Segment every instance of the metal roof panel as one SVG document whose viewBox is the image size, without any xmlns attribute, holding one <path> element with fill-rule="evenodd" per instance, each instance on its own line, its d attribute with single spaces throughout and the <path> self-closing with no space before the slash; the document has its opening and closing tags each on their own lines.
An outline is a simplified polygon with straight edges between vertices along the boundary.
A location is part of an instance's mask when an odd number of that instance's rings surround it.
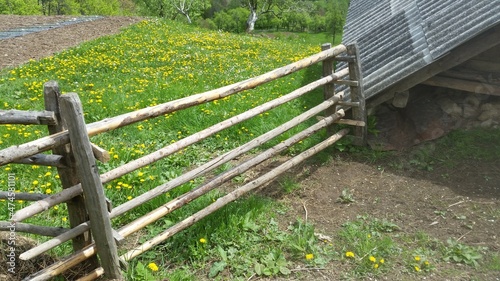
<svg viewBox="0 0 500 281">
<path fill-rule="evenodd" d="M 408 76 L 436 60 L 454 48 L 493 26 L 500 23 L 500 0 L 394 0 L 351 0 L 344 30 L 343 44 L 358 43 L 364 86 L 365 96 L 369 98 L 400 80 Z"/>
</svg>

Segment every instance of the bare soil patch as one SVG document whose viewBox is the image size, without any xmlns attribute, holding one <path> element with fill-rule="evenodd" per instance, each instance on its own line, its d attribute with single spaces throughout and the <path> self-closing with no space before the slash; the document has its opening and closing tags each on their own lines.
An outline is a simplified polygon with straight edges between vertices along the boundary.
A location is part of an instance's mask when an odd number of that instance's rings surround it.
<svg viewBox="0 0 500 281">
<path fill-rule="evenodd" d="M 92 40 L 100 37 L 118 33 L 121 29 L 135 23 L 139 22 L 143 18 L 135 17 L 106 17 L 93 21 L 85 22 L 52 29 L 9 39 L 0 40 L 0 69 L 8 67 L 14 67 L 26 63 L 31 59 L 37 60 L 57 53 L 86 41 Z M 0 30 L 2 31 L 22 27 L 28 27 L 32 26 L 58 22 L 72 18 L 67 16 L 24 16 L 0 15 Z"/>
<path fill-rule="evenodd" d="M 391 221 L 398 225 L 404 233 L 424 232 L 442 241 L 452 238 L 469 245 L 488 247 L 490 253 L 498 253 L 500 249 L 500 159 L 487 160 L 468 159 L 458 162 L 449 163 L 444 159 L 438 159 L 433 163 L 413 161 L 423 152 L 430 155 L 437 154 L 441 147 L 429 143 L 397 153 L 389 157 L 372 159 L 344 154 L 332 153 L 332 157 L 327 162 L 312 161 L 292 172 L 301 187 L 293 193 L 285 194 L 278 188 L 267 188 L 260 191 L 291 206 L 291 211 L 282 218 L 284 223 L 300 217 L 314 224 L 318 232 L 333 237 L 346 221 L 355 220 L 358 215 L 366 215 Z M 0 40 L 0 69 L 11 67 L 48 56 L 83 42 L 119 32 L 121 28 L 142 20 L 134 17 L 107 17 L 99 20 L 77 24 L 6 40 Z M 442 263 L 437 264 L 435 272 L 425 276 L 425 280 L 499 280 L 500 271 L 480 271 L 454 264 Z M 25 17 L 0 15 L 0 30 L 7 30 L 16 27 L 59 21 L 65 17 Z M 332 266 L 323 270 L 302 272 L 301 276 L 286 278 L 282 280 L 338 280 L 338 268 Z M 381 279 L 388 280 L 414 280 L 419 278 L 399 272 L 392 272 Z M 352 191 L 355 202 L 350 204 L 340 204 L 337 200 L 345 188 Z M 480 144 L 483 150 L 488 151 L 500 149 L 498 142 Z"/>
<path fill-rule="evenodd" d="M 292 220 L 297 217 L 314 224 L 317 232 L 333 238 L 345 222 L 356 220 L 358 216 L 367 216 L 392 222 L 401 228 L 399 232 L 411 235 L 422 232 L 444 243 L 450 238 L 456 239 L 465 245 L 487 247 L 489 253 L 498 253 L 500 249 L 500 168 L 500 159 L 485 162 L 472 160 L 455 163 L 451 166 L 446 163 L 432 163 L 432 171 L 416 166 L 410 162 L 421 149 L 438 149 L 431 143 L 426 143 L 425 148 L 415 147 L 406 151 L 397 153 L 389 158 L 379 159 L 373 162 L 362 157 L 345 154 L 338 154 L 325 163 L 309 163 L 292 173 L 298 176 L 301 188 L 291 194 L 281 194 L 277 186 L 264 192 L 270 193 L 292 207 L 292 211 L 284 219 Z M 499 280 L 500 272 L 476 270 L 452 263 L 440 262 L 432 274 L 425 276 L 425 280 Z M 338 265 L 323 270 L 309 273 L 303 280 L 311 280 L 311 274 L 315 280 L 341 280 L 338 274 L 339 270 Z M 397 271 L 392 271 L 378 280 L 420 280 L 419 278 Z M 343 204 L 337 201 L 345 188 L 352 193 L 355 203 Z M 486 145 L 483 149 L 499 149 L 499 145 Z M 398 262 L 399 257 L 389 257 Z"/>
</svg>

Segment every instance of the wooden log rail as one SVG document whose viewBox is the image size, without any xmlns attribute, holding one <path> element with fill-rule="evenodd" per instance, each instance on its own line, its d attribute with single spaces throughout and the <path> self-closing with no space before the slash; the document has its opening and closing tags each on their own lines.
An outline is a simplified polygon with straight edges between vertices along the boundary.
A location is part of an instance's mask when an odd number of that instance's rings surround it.
<svg viewBox="0 0 500 281">
<path fill-rule="evenodd" d="M 35 125 L 57 125 L 57 119 L 54 112 L 50 111 L 33 111 L 11 110 L 0 110 L 0 124 L 12 124 Z"/>
<path fill-rule="evenodd" d="M 356 47 L 340 45 L 332 48 L 325 45 L 320 53 L 253 78 L 214 90 L 106 119 L 86 125 L 83 120 L 83 110 L 75 93 L 59 97 L 57 84 L 49 84 L 46 103 L 48 111 L 55 116 L 54 122 L 42 123 L 49 125 L 51 135 L 34 141 L 0 150 L 0 166 L 10 163 L 42 163 L 62 169 L 70 167 L 72 171 L 62 191 L 50 196 L 32 195 L 31 200 L 39 200 L 15 213 L 11 222 L 0 222 L 0 227 L 8 227 L 8 223 L 17 223 L 19 230 L 55 237 L 21 254 L 19 258 L 23 260 L 31 259 L 54 248 L 69 240 L 78 238 L 91 229 L 95 240 L 86 240 L 69 256 L 24 279 L 27 280 L 47 280 L 84 261 L 96 261 L 95 254 L 99 255 L 102 267 L 93 266 L 94 270 L 80 280 L 94 280 L 105 273 L 108 278 L 121 278 L 117 253 L 117 241 L 134 233 L 237 176 L 251 169 L 313 134 L 336 123 L 365 127 L 364 104 Z M 226 97 L 239 92 L 251 89 L 322 61 L 324 62 L 322 78 L 280 97 L 225 120 L 158 150 L 100 175 L 96 169 L 95 159 L 106 162 L 110 155 L 104 150 L 90 143 L 89 137 L 108 131 L 176 111 Z M 177 177 L 150 190 L 113 209 L 107 209 L 102 185 L 136 170 L 156 162 L 221 131 L 305 95 L 318 87 L 325 87 L 325 101 L 262 135 Z M 327 115 L 315 124 L 201 185 L 183 194 L 115 231 L 111 227 L 110 220 L 150 201 L 174 188 L 210 172 L 321 113 Z M 130 260 L 248 192 L 274 179 L 289 169 L 329 146 L 347 134 L 349 130 L 345 129 L 333 135 L 326 140 L 302 153 L 262 176 L 220 198 L 209 206 L 185 219 L 142 245 L 131 250 L 119 257 L 123 261 Z M 58 204 L 83 197 L 88 198 L 84 201 L 90 220 L 77 216 L 69 229 L 51 227 L 39 227 L 21 222 Z M 335 93 L 333 83 L 344 84 L 350 86 L 352 101 L 343 102 L 343 92 Z M 348 62 L 349 67 L 336 72 L 330 67 L 340 54 L 346 54 L 339 59 Z M 339 105 L 356 107 L 353 115 L 356 120 L 341 119 L 346 115 Z M 41 153 L 51 149 L 59 155 L 47 155 Z M 65 158 L 85 164 L 76 166 Z M 73 181 L 77 172 L 81 183 Z M 62 123 L 71 124 L 69 129 L 62 127 Z M 21 113 L 11 112 L 18 120 Z M 74 149 L 69 150 L 67 145 L 70 141 Z M 356 129 L 357 135 L 367 129 Z M 59 115 L 63 116 L 66 122 L 60 122 Z M 62 110 L 59 114 L 59 104 Z"/>
</svg>

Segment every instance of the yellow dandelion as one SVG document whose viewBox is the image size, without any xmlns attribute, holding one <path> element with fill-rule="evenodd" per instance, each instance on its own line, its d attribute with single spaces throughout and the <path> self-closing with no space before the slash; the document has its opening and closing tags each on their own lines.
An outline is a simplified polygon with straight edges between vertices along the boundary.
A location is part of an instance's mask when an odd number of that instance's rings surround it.
<svg viewBox="0 0 500 281">
<path fill-rule="evenodd" d="M 114 159 L 118 159 L 120 157 L 116 154 L 114 154 L 113 157 Z"/>
<path fill-rule="evenodd" d="M 369 259 L 371 262 L 376 262 L 376 258 L 374 256 L 370 256 Z"/>
<path fill-rule="evenodd" d="M 35 180 L 31 183 L 34 185 L 38 185 L 39 184 L 38 180 Z"/>
<path fill-rule="evenodd" d="M 203 244 L 207 243 L 207 240 L 205 238 L 201 238 L 200 237 L 199 242 Z"/>
<path fill-rule="evenodd" d="M 153 262 L 148 264 L 148 268 L 153 271 L 158 271 L 159 269 L 157 265 Z"/>
<path fill-rule="evenodd" d="M 374 264 L 373 268 L 374 266 L 374 269 L 377 269 L 379 266 L 379 264 Z"/>
<path fill-rule="evenodd" d="M 416 272 L 420 272 L 421 270 L 419 266 L 414 266 L 414 268 Z"/>
<path fill-rule="evenodd" d="M 311 260 L 315 257 L 314 256 L 311 252 L 310 254 L 306 254 L 305 257 L 306 260 Z"/>
<path fill-rule="evenodd" d="M 131 196 L 128 196 L 127 199 L 130 200 L 134 197 Z"/>
<path fill-rule="evenodd" d="M 46 194 L 51 194 L 52 192 L 53 191 L 49 188 L 48 187 L 45 191 Z"/>
<path fill-rule="evenodd" d="M 355 254 L 353 252 L 349 251 L 345 253 L 345 256 L 348 258 L 354 258 L 355 256 Z"/>
<path fill-rule="evenodd" d="M 421 260 L 420 256 L 416 256 L 414 257 L 415 261 L 420 261 Z"/>
<path fill-rule="evenodd" d="M 380 259 L 379 263 L 382 264 L 386 261 L 384 259 Z"/>
</svg>

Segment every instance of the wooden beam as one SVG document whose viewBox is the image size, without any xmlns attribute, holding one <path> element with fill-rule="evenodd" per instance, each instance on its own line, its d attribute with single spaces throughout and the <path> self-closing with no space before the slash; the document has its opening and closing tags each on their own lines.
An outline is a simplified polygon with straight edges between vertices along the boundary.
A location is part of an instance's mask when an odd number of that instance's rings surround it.
<svg viewBox="0 0 500 281">
<path fill-rule="evenodd" d="M 341 56 L 337 56 L 335 57 L 335 61 L 352 62 L 356 59 L 355 58 L 354 56 L 342 55 Z"/>
<path fill-rule="evenodd" d="M 485 72 L 489 72 L 500 73 L 500 63 L 492 61 L 485 61 L 481 60 L 471 59 L 464 63 L 463 66 L 470 69 L 477 71 Z"/>
<path fill-rule="evenodd" d="M 355 126 L 360 126 L 362 127 L 366 125 L 366 123 L 362 121 L 347 119 L 341 119 L 335 122 L 335 123 L 348 125 Z"/>
<path fill-rule="evenodd" d="M 25 223 L 16 223 L 5 221 L 0 221 L 0 231 L 8 231 L 14 228 L 16 232 L 20 232 L 33 234 L 45 236 L 54 237 L 58 236 L 67 231 L 68 229 L 60 227 L 53 227 L 41 226 Z"/>
<path fill-rule="evenodd" d="M 13 163 L 24 164 L 34 165 L 49 166 L 61 168 L 68 168 L 68 167 L 63 156 L 59 155 L 51 154 L 37 154 L 26 158 L 25 158 L 13 161 Z"/>
<path fill-rule="evenodd" d="M 477 82 L 446 77 L 435 76 L 421 83 L 427 85 L 449 88 L 452 89 L 465 91 L 478 94 L 486 94 L 491 95 L 500 96 L 500 86 L 481 82 Z"/>
<path fill-rule="evenodd" d="M 53 111 L 58 119 L 58 125 L 49 125 L 48 130 L 49 134 L 54 135 L 66 130 L 66 127 L 61 120 L 60 117 L 59 98 L 61 94 L 58 83 L 55 81 L 49 81 L 44 84 L 44 96 L 45 110 Z M 62 184 L 63 190 L 67 189 L 75 185 L 79 184 L 77 173 L 75 169 L 77 165 L 73 156 L 72 155 L 70 145 L 64 145 L 53 148 L 52 153 L 56 155 L 61 155 L 66 161 L 68 168 L 62 168 L 58 167 L 57 170 Z M 70 200 L 66 200 L 66 204 L 68 209 L 68 216 L 71 228 L 73 228 L 88 220 L 88 217 L 85 210 L 84 197 L 79 194 Z M 72 244 L 74 251 L 79 250 L 92 243 L 92 238 L 90 232 L 88 231 L 78 236 L 73 237 Z M 89 260 L 88 265 L 93 268 L 97 267 L 98 265 L 97 259 L 94 257 Z M 44 199 L 45 200 L 49 200 L 52 196 Z M 38 205 L 36 201 L 33 205 Z M 20 146 L 18 149 L 22 149 Z"/>
<path fill-rule="evenodd" d="M 92 143 L 91 142 L 91 146 L 94 157 L 98 160 L 103 163 L 105 163 L 109 161 L 111 157 L 108 151 Z"/>
<path fill-rule="evenodd" d="M 492 74 L 491 73 L 481 72 L 468 69 L 466 69 L 463 71 L 457 70 L 458 66 L 449 70 L 443 72 L 438 75 L 444 77 L 455 78 L 479 82 L 484 82 L 494 84 L 499 84 L 500 86 L 500 81 L 496 83 L 493 81 L 488 81 L 490 80 L 488 76 Z"/>
<path fill-rule="evenodd" d="M 83 115 L 83 110 L 80 99 L 76 93 L 69 93 L 60 97 L 61 114 L 64 120 L 67 125 L 74 157 L 78 164 L 77 170 L 85 198 L 85 203 L 91 224 L 90 225 L 102 266 L 108 279 L 123 279 L 120 269 L 117 247 L 114 237 L 103 187 L 92 150 L 91 145 Z"/>
<path fill-rule="evenodd" d="M 5 199 L 14 198 L 17 200 L 32 201 L 36 201 L 41 200 L 48 197 L 50 195 L 38 193 L 13 193 L 6 191 L 0 191 L 0 199 Z"/>
<path fill-rule="evenodd" d="M 354 107 L 359 107 L 360 105 L 360 103 L 358 102 L 354 102 L 340 101 L 337 103 L 339 106 Z"/>
<path fill-rule="evenodd" d="M 322 77 L 328 77 L 334 73 L 334 57 L 327 59 L 322 62 Z M 328 83 L 323 86 L 323 96 L 324 100 L 328 100 L 335 95 L 335 85 L 332 83 Z M 330 116 L 336 112 L 336 107 L 326 108 L 324 113 L 326 116 Z M 321 48 L 322 52 L 332 48 L 330 43 L 322 44 Z M 328 135 L 333 135 L 333 127 L 329 126 L 326 130 Z"/>
<path fill-rule="evenodd" d="M 12 110 L 0 110 L 0 124 L 12 124 L 35 125 L 57 125 L 57 120 L 54 112 L 50 111 L 34 111 Z"/>
<path fill-rule="evenodd" d="M 337 84 L 345 85 L 358 87 L 359 86 L 359 82 L 358 81 L 346 80 L 339 80 L 334 83 Z"/>
<path fill-rule="evenodd" d="M 347 46 L 347 54 L 354 57 L 356 59 L 353 61 L 348 63 L 349 74 L 350 80 L 358 81 L 358 85 L 349 85 L 350 89 L 350 96 L 352 102 L 357 102 L 359 105 L 351 108 L 352 114 L 352 118 L 365 124 L 367 123 L 366 101 L 365 101 L 363 81 L 358 48 L 356 44 L 351 45 Z M 366 126 L 356 126 L 354 130 L 354 134 L 356 138 L 354 141 L 354 144 L 364 146 L 367 144 L 367 138 L 368 134 Z"/>
<path fill-rule="evenodd" d="M 500 25 L 497 25 L 452 50 L 446 55 L 432 63 L 424 67 L 412 74 L 402 79 L 393 85 L 375 95 L 367 101 L 370 107 L 373 107 L 393 98 L 395 93 L 402 92 L 411 88 L 446 70 L 456 66 L 478 55 L 483 52 L 500 44 Z"/>
</svg>

